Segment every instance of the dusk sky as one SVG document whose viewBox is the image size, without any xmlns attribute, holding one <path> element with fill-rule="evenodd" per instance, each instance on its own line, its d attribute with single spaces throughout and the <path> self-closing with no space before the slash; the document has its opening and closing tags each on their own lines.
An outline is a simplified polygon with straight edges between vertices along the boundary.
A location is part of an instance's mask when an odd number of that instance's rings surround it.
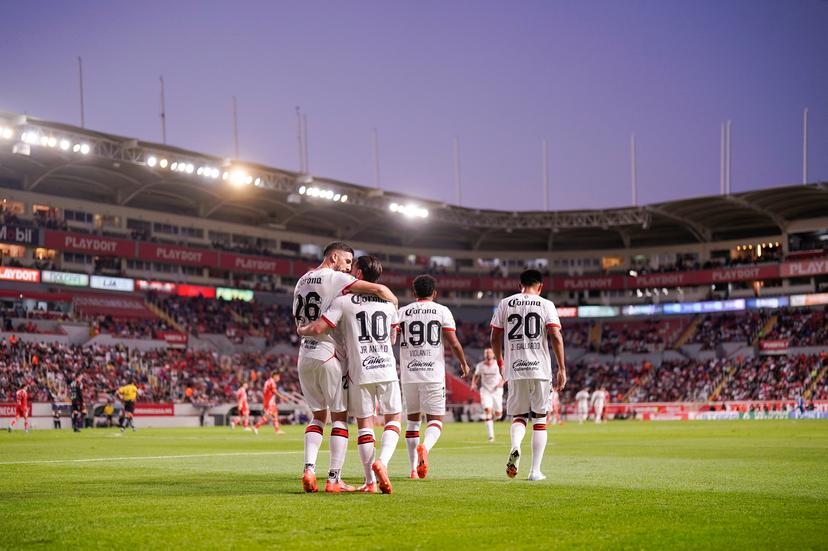
<svg viewBox="0 0 828 551">
<path fill-rule="evenodd" d="M 84 59 L 87 128 L 160 142 L 158 76 L 165 75 L 169 144 L 211 154 L 232 157 L 231 95 L 238 98 L 241 159 L 298 170 L 295 106 L 301 106 L 309 121 L 310 167 L 312 174 L 373 186 L 372 127 L 378 127 L 383 188 L 454 203 L 452 138 L 460 138 L 464 206 L 527 210 L 542 207 L 541 140 L 550 140 L 551 208 L 560 209 L 612 207 L 630 205 L 629 134 L 637 133 L 640 204 L 719 193 L 720 122 L 730 118 L 733 125 L 733 191 L 802 183 L 802 108 L 810 108 L 810 181 L 828 180 L 828 0 L 627 1 L 575 2 L 181 2 L 4 2 L 0 52 L 0 109 L 79 125 L 76 55 Z"/>
</svg>

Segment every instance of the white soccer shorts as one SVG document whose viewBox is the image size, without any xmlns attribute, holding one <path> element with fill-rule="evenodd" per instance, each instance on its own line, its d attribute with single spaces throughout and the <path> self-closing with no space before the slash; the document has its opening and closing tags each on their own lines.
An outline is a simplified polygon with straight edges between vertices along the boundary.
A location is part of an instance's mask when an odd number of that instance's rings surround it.
<svg viewBox="0 0 828 551">
<path fill-rule="evenodd" d="M 499 387 L 491 392 L 481 387 L 480 391 L 481 405 L 484 409 L 492 409 L 493 412 L 502 413 L 503 407 L 503 387 Z"/>
<path fill-rule="evenodd" d="M 511 416 L 523 415 L 531 412 L 539 416 L 544 415 L 548 412 L 550 399 L 550 391 L 551 383 L 549 380 L 535 379 L 518 379 L 509 381 L 509 391 L 507 399 L 507 414 Z"/>
<path fill-rule="evenodd" d="M 402 409 L 401 391 L 399 381 L 378 383 L 371 383 L 363 385 L 349 385 L 348 392 L 349 414 L 357 418 L 365 418 L 372 417 L 377 413 L 381 415 L 401 413 Z"/>
<path fill-rule="evenodd" d="M 445 383 L 436 382 L 431 383 L 406 383 L 402 385 L 403 396 L 406 414 L 422 413 L 427 415 L 440 416 L 445 416 L 446 396 Z"/>
<path fill-rule="evenodd" d="M 335 413 L 347 411 L 347 397 L 344 387 L 343 371 L 339 360 L 335 357 L 325 360 L 303 357 L 299 359 L 298 370 L 300 385 L 304 399 L 311 411 L 321 411 L 327 409 Z"/>
</svg>

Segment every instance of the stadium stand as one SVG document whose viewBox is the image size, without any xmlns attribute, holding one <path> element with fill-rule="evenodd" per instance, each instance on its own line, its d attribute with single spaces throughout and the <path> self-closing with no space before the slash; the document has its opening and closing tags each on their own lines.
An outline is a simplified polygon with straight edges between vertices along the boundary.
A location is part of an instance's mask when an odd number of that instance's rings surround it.
<svg viewBox="0 0 828 551">
<path fill-rule="evenodd" d="M 515 213 L 445 205 L 323 178 L 307 183 L 306 175 L 207 155 L 2 112 L 0 120 L 26 148 L 0 147 L 0 300 L 1 312 L 0 398 L 7 399 L 19 380 L 33 379 L 39 400 L 64 395 L 67 376 L 81 369 L 93 394 L 105 396 L 129 374 L 139 378 L 144 400 L 232 402 L 231 388 L 247 379 L 257 391 L 263 373 L 276 366 L 286 393 L 297 391 L 293 365 L 297 342 L 290 303 L 295 280 L 318 262 L 321 246 L 341 237 L 384 262 L 383 283 L 405 296 L 414 276 L 429 272 L 439 279 L 439 297 L 455 311 L 458 338 L 474 359 L 489 345 L 491 310 L 500 298 L 516 290 L 514 276 L 529 266 L 545 274 L 544 292 L 559 307 L 570 366 L 570 383 L 562 398 L 568 402 L 580 387 L 607 387 L 616 403 L 764 399 L 826 398 L 828 254 L 828 183 L 784 187 L 620 209 Z M 401 217 L 390 206 L 410 202 L 429 210 L 426 223 Z M 64 137 L 78 147 L 60 151 L 47 145 Z"/>
</svg>

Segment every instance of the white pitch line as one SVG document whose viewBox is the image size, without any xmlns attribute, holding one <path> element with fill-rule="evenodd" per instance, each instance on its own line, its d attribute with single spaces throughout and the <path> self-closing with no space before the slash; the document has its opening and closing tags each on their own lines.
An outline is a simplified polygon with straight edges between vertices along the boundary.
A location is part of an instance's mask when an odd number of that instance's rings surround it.
<svg viewBox="0 0 828 551">
<path fill-rule="evenodd" d="M 135 456 L 96 458 L 73 459 L 43 460 L 23 461 L 10 461 L 0 462 L 0 466 L 9 465 L 28 465 L 45 464 L 68 463 L 81 463 L 115 461 L 144 460 L 157 460 L 217 457 L 250 456 L 259 456 L 280 455 L 301 454 L 305 452 L 297 450 L 295 451 L 253 452 L 241 452 L 206 454 L 193 454 L 161 456 Z M 476 449 L 488 448 L 491 446 L 462 446 L 460 447 L 446 447 L 438 448 L 443 450 Z"/>
<path fill-rule="evenodd" d="M 277 451 L 273 452 L 243 452 L 208 454 L 193 454 L 181 455 L 159 456 L 138 456 L 95 458 L 47 460 L 19 461 L 0 462 L 0 465 L 18 465 L 41 464 L 67 463 L 101 462 L 110 461 L 143 460 L 190 458 L 239 456 L 285 455 L 290 454 L 302 454 L 302 451 Z"/>
</svg>

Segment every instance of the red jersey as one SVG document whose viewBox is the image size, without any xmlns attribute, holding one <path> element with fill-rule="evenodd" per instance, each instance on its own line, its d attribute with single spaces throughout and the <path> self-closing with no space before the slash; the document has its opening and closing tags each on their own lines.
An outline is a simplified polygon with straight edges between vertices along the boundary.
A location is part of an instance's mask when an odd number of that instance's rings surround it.
<svg viewBox="0 0 828 551">
<path fill-rule="evenodd" d="M 244 388 L 240 388 L 240 389 L 236 391 L 236 397 L 240 408 L 245 408 L 248 406 L 247 393 Z"/>
<path fill-rule="evenodd" d="M 28 404 L 28 392 L 24 389 L 19 389 L 16 393 L 16 398 L 17 406 L 21 408 L 27 408 Z"/>
<path fill-rule="evenodd" d="M 265 384 L 263 389 L 264 397 L 264 402 L 266 405 L 275 399 L 277 388 L 275 381 L 270 377 Z"/>
</svg>

